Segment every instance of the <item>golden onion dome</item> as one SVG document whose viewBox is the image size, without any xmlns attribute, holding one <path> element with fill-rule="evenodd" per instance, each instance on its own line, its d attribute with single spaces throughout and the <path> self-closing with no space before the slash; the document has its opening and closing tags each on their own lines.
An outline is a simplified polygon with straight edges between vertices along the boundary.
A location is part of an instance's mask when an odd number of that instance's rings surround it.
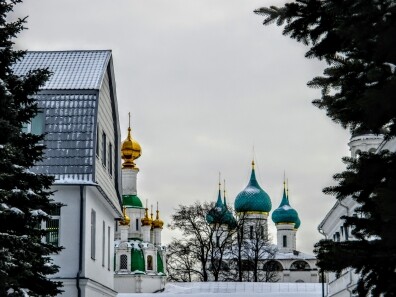
<svg viewBox="0 0 396 297">
<path fill-rule="evenodd" d="M 120 225 L 124 226 L 128 226 L 130 225 L 130 221 L 131 221 L 129 216 L 126 213 L 126 209 L 127 208 L 123 207 L 123 217 L 121 221 L 120 220 Z"/>
<path fill-rule="evenodd" d="M 148 208 L 145 208 L 145 217 L 141 219 L 142 225 L 143 226 L 150 226 L 152 223 L 152 217 L 151 219 L 148 215 Z"/>
<path fill-rule="evenodd" d="M 152 225 L 153 228 L 159 228 L 163 229 L 162 228 L 164 224 L 165 223 L 161 220 L 160 220 L 159 216 L 158 201 L 157 203 L 156 218 L 153 222 Z"/>
<path fill-rule="evenodd" d="M 131 134 L 131 129 L 129 125 L 128 129 L 128 133 L 127 137 L 123 142 L 121 148 L 121 157 L 124 161 L 122 165 L 123 168 L 137 168 L 135 162 L 134 164 L 134 160 L 138 159 L 141 156 L 142 150 L 140 145 L 136 140 L 132 139 Z"/>
</svg>

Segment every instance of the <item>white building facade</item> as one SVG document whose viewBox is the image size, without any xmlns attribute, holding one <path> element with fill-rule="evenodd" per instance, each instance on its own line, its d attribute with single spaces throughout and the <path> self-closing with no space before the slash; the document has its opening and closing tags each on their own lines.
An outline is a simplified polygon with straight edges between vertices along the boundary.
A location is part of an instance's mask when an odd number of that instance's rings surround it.
<svg viewBox="0 0 396 297">
<path fill-rule="evenodd" d="M 32 133 L 45 134 L 45 158 L 33 169 L 37 172 L 55 176 L 53 201 L 64 204 L 57 212 L 52 214 L 52 219 L 44 223 L 48 231 L 46 241 L 64 248 L 60 253 L 52 256 L 55 264 L 60 266 L 59 272 L 51 277 L 55 280 L 63 282 L 63 296 L 77 297 L 116 296 L 113 277 L 114 257 L 114 238 L 115 234 L 114 221 L 122 216 L 121 201 L 120 156 L 120 134 L 112 55 L 111 51 L 77 51 L 27 52 L 24 58 L 14 65 L 15 74 L 24 74 L 31 69 L 48 68 L 53 74 L 36 96 L 40 112 L 27 127 Z"/>
<path fill-rule="evenodd" d="M 338 242 L 348 240 L 354 240 L 351 230 L 344 224 L 344 220 L 341 219 L 342 216 L 351 216 L 358 204 L 351 196 L 341 201 L 337 201 L 318 227 L 318 231 L 327 238 Z M 358 158 L 361 152 L 378 152 L 382 150 L 396 151 L 396 140 L 384 141 L 382 135 L 377 135 L 369 133 L 365 133 L 365 134 L 353 135 L 348 144 L 353 158 Z M 345 269 L 339 276 L 334 273 L 328 273 L 327 276 L 328 290 L 325 296 L 344 297 L 354 296 L 353 291 L 356 287 L 359 276 L 354 273 L 352 269 Z"/>
</svg>

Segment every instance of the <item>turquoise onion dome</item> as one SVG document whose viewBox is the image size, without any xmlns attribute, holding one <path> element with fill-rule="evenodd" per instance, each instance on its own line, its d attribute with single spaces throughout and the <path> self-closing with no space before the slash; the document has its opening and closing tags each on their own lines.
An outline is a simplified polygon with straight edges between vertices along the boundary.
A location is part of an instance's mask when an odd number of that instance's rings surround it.
<svg viewBox="0 0 396 297">
<path fill-rule="evenodd" d="M 235 200 L 234 204 L 236 212 L 258 212 L 262 213 L 263 212 L 268 213 L 272 207 L 271 200 L 268 194 L 261 188 L 256 179 L 254 165 L 254 160 L 252 163 L 252 170 L 250 179 L 248 184 L 244 190 L 238 194 Z"/>
<path fill-rule="evenodd" d="M 225 192 L 224 190 L 224 204 L 221 197 L 221 193 L 220 182 L 219 184 L 219 191 L 217 200 L 214 207 L 213 208 L 209 210 L 208 214 L 206 216 L 206 221 L 210 224 L 223 224 L 227 225 L 231 228 L 234 228 L 236 225 L 236 221 L 232 214 L 228 209 L 226 201 Z"/>
<path fill-rule="evenodd" d="M 206 214 L 206 219 L 209 224 L 216 223 L 220 223 L 220 221 L 222 214 L 224 210 L 224 206 L 222 201 L 220 184 L 219 182 L 219 188 L 217 201 L 216 202 L 214 208 L 210 209 L 207 215 Z"/>
<path fill-rule="evenodd" d="M 284 188 L 282 200 L 278 208 L 273 211 L 272 215 L 272 219 L 275 224 L 284 223 L 292 223 L 296 226 L 298 221 L 300 225 L 301 223 L 299 219 L 297 211 L 292 208 L 289 203 L 289 200 L 286 194 L 286 190 L 284 185 Z"/>
<path fill-rule="evenodd" d="M 225 224 L 226 224 L 231 228 L 237 227 L 236 226 L 236 221 L 234 217 L 228 208 L 226 200 L 225 190 L 224 192 L 224 212 L 225 210 L 224 216 L 224 220 Z"/>
</svg>

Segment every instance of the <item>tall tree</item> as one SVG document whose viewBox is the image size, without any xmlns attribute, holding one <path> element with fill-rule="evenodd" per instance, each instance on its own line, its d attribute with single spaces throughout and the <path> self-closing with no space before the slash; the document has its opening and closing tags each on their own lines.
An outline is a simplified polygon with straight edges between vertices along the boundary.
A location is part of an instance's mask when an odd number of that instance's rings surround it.
<svg viewBox="0 0 396 297">
<path fill-rule="evenodd" d="M 30 122 L 38 112 L 37 104 L 33 96 L 49 77 L 49 72 L 45 70 L 32 71 L 21 77 L 16 76 L 12 70 L 12 64 L 23 57 L 24 52 L 13 50 L 13 40 L 20 31 L 24 29 L 25 19 L 18 19 L 12 22 L 7 22 L 7 16 L 21 0 L 12 0 L 8 1 L 0 1 L 0 135 L 0 296 L 56 296 L 60 291 L 61 283 L 49 281 L 48 276 L 58 271 L 57 266 L 53 265 L 49 254 L 60 252 L 60 248 L 47 243 L 42 239 L 46 234 L 45 230 L 40 229 L 41 222 L 49 218 L 49 214 L 60 205 L 50 203 L 52 178 L 41 174 L 35 174 L 30 169 L 43 158 L 43 135 L 36 135 L 22 132 L 22 127 Z"/>
<path fill-rule="evenodd" d="M 315 77 L 308 85 L 322 90 L 321 98 L 313 100 L 314 105 L 325 110 L 331 119 L 354 132 L 370 131 L 384 134 L 386 139 L 390 140 L 396 136 L 396 6 L 394 0 L 299 0 L 280 7 L 260 8 L 255 12 L 265 16 L 264 24 L 274 23 L 285 26 L 282 33 L 310 47 L 305 57 L 323 60 L 328 64 L 322 76 Z M 324 189 L 325 193 L 335 195 L 337 199 L 343 199 L 350 194 L 360 205 L 353 216 L 344 217 L 347 226 L 351 227 L 358 241 L 334 242 L 324 239 L 315 245 L 319 261 L 318 266 L 325 270 L 339 272 L 348 267 L 354 268 L 360 275 L 357 290 L 360 296 L 365 296 L 369 293 L 375 296 L 396 296 L 395 280 L 396 276 L 396 239 L 387 229 L 396 223 L 395 209 L 396 183 L 394 172 L 396 156 L 394 152 L 384 152 L 378 155 L 372 154 L 364 154 L 358 160 L 344 159 L 347 164 L 347 171 L 335 175 L 339 186 Z"/>
</svg>

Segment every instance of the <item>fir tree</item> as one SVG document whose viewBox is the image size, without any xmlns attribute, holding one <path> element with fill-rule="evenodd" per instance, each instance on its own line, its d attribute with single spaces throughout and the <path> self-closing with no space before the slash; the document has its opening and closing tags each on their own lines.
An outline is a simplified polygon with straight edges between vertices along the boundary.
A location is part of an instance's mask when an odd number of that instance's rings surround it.
<svg viewBox="0 0 396 297">
<path fill-rule="evenodd" d="M 282 33 L 310 47 L 305 57 L 323 60 L 328 64 L 322 76 L 316 77 L 307 84 L 322 90 L 321 97 L 313 101 L 314 105 L 325 110 L 330 118 L 352 132 L 371 131 L 378 134 L 382 133 L 388 141 L 396 136 L 396 6 L 394 0 L 299 0 L 280 7 L 260 8 L 254 12 L 265 16 L 264 25 L 276 22 L 278 26 L 285 25 Z M 395 172 L 396 153 L 384 152 L 377 154 L 363 154 L 357 161 L 346 157 L 347 170 L 334 176 L 339 185 L 324 189 L 325 193 L 335 195 L 338 200 L 350 196 L 360 204 L 353 216 L 343 218 L 357 239 L 356 241 L 334 242 L 330 240 L 323 240 L 316 244 L 316 252 L 319 260 L 318 264 L 323 270 L 339 272 L 348 267 L 354 268 L 360 275 L 357 290 L 360 296 L 373 295 L 396 296 L 395 282 L 396 276 L 396 240 L 392 230 L 396 223 L 395 210 L 396 185 Z"/>
<path fill-rule="evenodd" d="M 22 132 L 22 128 L 38 113 L 37 102 L 32 98 L 49 77 L 49 72 L 45 70 L 38 70 L 32 71 L 21 77 L 17 76 L 13 73 L 12 64 L 23 57 L 24 52 L 13 50 L 13 40 L 20 31 L 24 29 L 25 19 L 18 19 L 12 22 L 7 22 L 7 16 L 21 0 L 1 1 L 0 3 L 0 140 L 0 296 L 56 296 L 60 291 L 61 283 L 49 281 L 48 276 L 57 272 L 59 268 L 53 264 L 50 255 L 59 252 L 60 248 L 46 243 L 43 239 L 47 232 L 40 228 L 41 223 L 50 217 L 49 215 L 58 205 L 51 202 L 51 186 L 54 178 L 40 174 L 36 174 L 30 170 L 35 164 L 43 158 L 43 135 L 36 135 Z"/>
</svg>

